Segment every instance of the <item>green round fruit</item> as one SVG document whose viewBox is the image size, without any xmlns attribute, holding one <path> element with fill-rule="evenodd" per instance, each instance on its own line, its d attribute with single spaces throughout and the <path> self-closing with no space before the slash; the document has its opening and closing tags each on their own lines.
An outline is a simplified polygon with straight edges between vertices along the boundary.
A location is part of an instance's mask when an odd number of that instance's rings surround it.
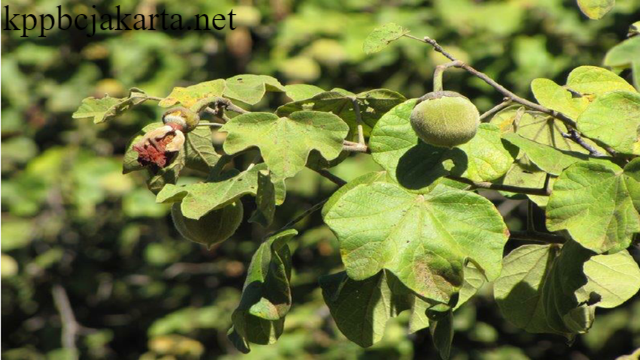
<svg viewBox="0 0 640 360">
<path fill-rule="evenodd" d="M 203 216 L 197 220 L 186 218 L 181 211 L 181 203 L 176 203 L 172 206 L 171 213 L 174 224 L 176 228 L 182 236 L 191 241 L 206 245 L 209 249 L 214 245 L 224 241 L 233 235 L 241 223 L 243 216 L 243 209 L 242 204 L 239 200 L 220 209 L 212 211 Z"/>
<path fill-rule="evenodd" d="M 195 129 L 199 123 L 200 119 L 198 113 L 186 108 L 182 107 L 178 107 L 167 110 L 162 117 L 163 124 L 176 124 L 180 127 L 183 132 L 189 132 Z"/>
<path fill-rule="evenodd" d="M 478 110 L 470 100 L 463 96 L 455 92 L 447 91 L 429 93 L 422 97 L 411 113 L 410 119 L 412 127 L 418 136 L 426 143 L 434 146 L 451 148 L 455 146 L 463 144 L 471 140 L 475 135 L 480 123 Z"/>
</svg>

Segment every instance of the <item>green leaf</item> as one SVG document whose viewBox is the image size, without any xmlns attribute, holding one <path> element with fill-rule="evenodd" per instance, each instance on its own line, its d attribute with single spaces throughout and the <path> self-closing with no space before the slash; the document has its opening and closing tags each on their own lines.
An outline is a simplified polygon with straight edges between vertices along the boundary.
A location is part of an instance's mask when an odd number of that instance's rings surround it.
<svg viewBox="0 0 640 360">
<path fill-rule="evenodd" d="M 278 80 L 270 76 L 262 75 L 243 74 L 235 76 L 226 80 L 226 86 L 223 95 L 229 98 L 239 100 L 250 105 L 253 105 L 259 102 L 263 97 L 267 91 L 280 92 L 284 92 L 285 88 Z"/>
<path fill-rule="evenodd" d="M 290 288 L 291 266 L 291 255 L 287 242 L 297 234 L 296 230 L 290 229 L 271 236 L 262 243 L 254 255 L 248 269 L 240 303 L 232 315 L 233 327 L 230 331 L 229 336 L 237 349 L 245 353 L 249 351 L 249 343 L 265 344 L 273 344 L 282 333 L 284 324 L 284 318 L 291 306 L 291 292 Z"/>
<path fill-rule="evenodd" d="M 180 186 L 168 185 L 157 195 L 156 201 L 159 203 L 169 203 L 182 201 L 181 210 L 185 217 L 193 219 L 198 219 L 210 211 L 220 208 L 232 202 L 236 199 L 247 194 L 256 195 L 258 188 L 258 173 L 262 170 L 267 170 L 266 164 L 262 163 L 242 172 L 233 169 L 213 177 L 207 182 Z M 284 193 L 284 184 L 280 182 L 275 184 L 276 188 L 283 189 L 275 191 L 278 193 Z"/>
<path fill-rule="evenodd" d="M 587 136 L 594 139 L 599 140 L 610 146 L 617 151 L 625 154 L 640 153 L 640 147 L 638 144 L 638 129 L 640 126 L 640 94 L 635 92 L 621 91 L 613 91 L 598 97 L 582 114 L 578 120 L 578 130 Z"/>
<path fill-rule="evenodd" d="M 264 227 L 268 227 L 272 223 L 275 212 L 276 202 L 276 189 L 270 178 L 270 174 L 268 170 L 261 170 L 258 174 L 258 189 L 256 195 L 256 203 L 257 207 L 248 222 L 256 222 Z"/>
<path fill-rule="evenodd" d="M 428 319 L 424 315 L 424 311 L 430 305 L 422 300 L 401 284 L 393 274 L 383 270 L 377 274 L 367 279 L 359 281 L 349 278 L 345 272 L 338 273 L 320 278 L 323 296 L 340 331 L 350 340 L 363 347 L 368 347 L 381 340 L 388 320 L 405 310 L 412 310 L 412 330 L 415 331 L 428 326 Z"/>
<path fill-rule="evenodd" d="M 288 116 L 292 113 L 297 111 L 308 110 L 320 111 L 333 113 L 345 121 L 349 126 L 350 131 L 348 140 L 354 140 L 357 138 L 357 120 L 353 103 L 354 99 L 358 102 L 365 136 L 368 136 L 372 128 L 382 116 L 395 106 L 406 100 L 404 96 L 396 92 L 385 89 L 376 89 L 356 94 L 351 93 L 340 89 L 334 89 L 330 91 L 320 93 L 308 99 L 292 102 L 279 107 L 275 113 L 279 116 Z"/>
<path fill-rule="evenodd" d="M 598 96 L 602 95 L 611 91 L 620 90 L 635 92 L 635 88 L 622 78 L 614 73 L 606 69 L 594 66 L 581 66 L 571 71 L 568 77 L 567 86 L 573 90 L 583 94 L 590 94 Z"/>
<path fill-rule="evenodd" d="M 606 160 L 601 160 L 590 157 L 584 154 L 570 151 L 561 150 L 529 140 L 517 134 L 511 133 L 503 134 L 503 139 L 517 147 L 527 155 L 528 159 L 532 161 L 537 167 L 546 172 L 553 175 L 560 175 L 562 171 L 575 163 L 588 161 L 597 162 L 606 162 Z"/>
<path fill-rule="evenodd" d="M 615 0 L 577 0 L 580 9 L 588 18 L 596 20 L 600 19 L 610 11 L 615 5 Z"/>
<path fill-rule="evenodd" d="M 384 168 L 392 179 L 404 187 L 415 190 L 424 188 L 439 178 L 450 174 L 466 177 L 475 181 L 489 181 L 497 179 L 504 175 L 509 168 L 513 159 L 500 140 L 498 127 L 490 124 L 482 124 L 479 129 L 477 135 L 468 143 L 452 149 L 435 147 L 422 142 L 417 136 L 411 127 L 409 117 L 417 100 L 413 99 L 396 106 L 381 118 L 373 130 L 369 144 L 372 152 L 373 159 Z"/>
<path fill-rule="evenodd" d="M 445 315 L 441 317 L 438 321 L 433 321 L 430 327 L 431 336 L 435 347 L 438 351 L 441 358 L 446 360 L 449 359 L 450 355 L 454 332 L 453 325 L 453 318 L 452 311 L 447 311 Z"/>
<path fill-rule="evenodd" d="M 552 231 L 567 230 L 573 239 L 586 248 L 598 253 L 608 252 L 613 253 L 626 248 L 630 245 L 634 233 L 640 232 L 640 216 L 634 205 L 630 189 L 637 189 L 639 185 L 638 179 L 640 172 L 639 160 L 636 160 L 628 164 L 624 171 L 614 164 L 606 166 L 602 164 L 580 163 L 574 164 L 562 173 L 555 183 L 546 210 L 548 229 Z"/>
<path fill-rule="evenodd" d="M 500 271 L 502 251 L 508 232 L 498 212 L 490 202 L 479 195 L 441 185 L 426 194 L 416 194 L 408 192 L 395 184 L 376 182 L 369 185 L 358 185 L 340 197 L 325 215 L 324 220 L 336 234 L 340 243 L 342 259 L 349 277 L 355 280 L 364 280 L 384 269 L 390 270 L 404 285 L 426 299 L 446 304 L 452 303 L 452 296 L 458 292 L 463 284 L 463 267 L 470 258 L 479 265 L 488 279 L 496 278 Z"/>
<path fill-rule="evenodd" d="M 204 172 L 208 174 L 217 163 L 221 156 L 216 152 L 212 142 L 211 131 L 208 127 L 198 127 L 197 128 L 188 133 L 185 134 L 186 141 L 185 142 L 184 147 L 186 166 L 190 168 Z"/>
<path fill-rule="evenodd" d="M 564 137 L 568 130 L 565 124 L 561 121 L 541 112 L 527 110 L 521 106 L 512 106 L 500 112 L 493 117 L 490 123 L 498 126 L 503 133 L 508 133 L 513 132 L 527 139 L 562 150 L 566 150 L 588 154 L 588 151 L 578 144 Z M 518 159 L 523 165 L 527 166 L 529 162 L 526 156 L 519 156 Z M 600 149 L 598 145 L 588 139 L 583 139 L 590 145 L 599 150 L 605 151 Z"/>
<path fill-rule="evenodd" d="M 225 88 L 225 80 L 220 79 L 204 82 L 187 87 L 175 87 L 169 95 L 158 103 L 160 107 L 169 107 L 179 103 L 183 106 L 189 108 L 201 100 L 206 99 L 204 98 L 218 97 L 222 96 Z"/>
<path fill-rule="evenodd" d="M 562 113 L 573 119 L 577 119 L 589 104 L 589 100 L 585 97 L 573 97 L 572 93 L 563 87 L 548 79 L 537 78 L 533 80 L 531 84 L 532 91 L 538 102 L 542 105 L 548 108 Z"/>
<path fill-rule="evenodd" d="M 604 60 L 604 65 L 612 67 L 616 70 L 631 68 L 633 75 L 633 81 L 636 89 L 640 89 L 640 36 L 635 36 L 626 40 L 609 50 Z"/>
<path fill-rule="evenodd" d="M 505 257 L 503 271 L 494 286 L 494 296 L 503 315 L 516 326 L 532 333 L 552 333 L 566 336 L 570 338 L 576 333 L 586 332 L 591 325 L 596 307 L 608 308 L 620 305 L 635 295 L 640 287 L 640 270 L 635 262 L 626 251 L 610 255 L 594 255 L 571 240 L 562 247 L 560 253 L 558 245 L 526 245 L 518 248 Z"/>
<path fill-rule="evenodd" d="M 98 99 L 91 97 L 83 99 L 81 106 L 72 115 L 72 119 L 93 118 L 93 123 L 97 124 L 105 122 L 110 120 L 114 117 L 131 108 L 132 106 L 140 104 L 146 100 L 146 94 L 141 90 L 133 87 L 130 91 L 129 97 L 125 98 L 115 98 L 107 96 Z"/>
<path fill-rule="evenodd" d="M 322 216 L 324 217 L 338 200 L 345 194 L 352 189 L 359 185 L 367 184 L 371 184 L 375 182 L 385 182 L 386 178 L 386 171 L 380 171 L 378 172 L 373 172 L 365 174 L 354 179 L 350 181 L 346 184 L 335 191 L 323 207 L 322 212 Z"/>
<path fill-rule="evenodd" d="M 155 170 L 151 168 L 147 168 L 149 175 L 146 183 L 149 190 L 155 194 L 157 194 L 164 189 L 165 185 L 172 185 L 177 183 L 180 173 L 185 165 L 185 160 L 184 149 L 182 149 L 176 156 L 169 165 L 164 168 Z"/>
<path fill-rule="evenodd" d="M 175 227 L 183 237 L 191 241 L 204 245 L 210 250 L 215 245 L 221 243 L 231 237 L 242 222 L 244 212 L 242 203 L 238 200 L 218 210 L 211 211 L 201 218 L 197 220 L 190 219 L 183 216 L 181 209 L 180 204 L 174 203 L 171 210 L 171 216 Z"/>
<path fill-rule="evenodd" d="M 324 92 L 324 90 L 318 87 L 313 85 L 301 84 L 295 84 L 289 85 L 284 86 L 286 95 L 294 101 L 298 101 L 307 99 L 312 97 L 320 93 Z"/>
<path fill-rule="evenodd" d="M 390 43 L 400 38 L 409 32 L 409 31 L 394 23 L 389 23 L 373 30 L 366 38 L 363 45 L 363 49 L 366 54 L 372 54 L 380 51 Z"/>
<path fill-rule="evenodd" d="M 294 176 L 304 168 L 311 150 L 317 150 L 327 160 L 333 160 L 341 153 L 344 139 L 348 132 L 348 127 L 341 119 L 332 114 L 314 111 L 301 111 L 293 113 L 287 117 L 279 117 L 270 113 L 249 113 L 238 116 L 232 119 L 223 126 L 220 131 L 229 132 L 223 147 L 226 153 L 233 154 L 253 146 L 258 147 L 271 173 L 273 181 L 280 181 Z"/>
</svg>

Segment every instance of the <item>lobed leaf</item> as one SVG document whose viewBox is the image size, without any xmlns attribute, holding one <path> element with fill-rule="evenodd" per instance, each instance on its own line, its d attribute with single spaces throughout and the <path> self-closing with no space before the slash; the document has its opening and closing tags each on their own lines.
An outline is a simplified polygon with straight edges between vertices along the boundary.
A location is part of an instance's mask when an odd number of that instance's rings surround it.
<svg viewBox="0 0 640 360">
<path fill-rule="evenodd" d="M 531 88 L 534 95 L 539 103 L 540 104 L 548 108 L 562 113 L 573 119 L 577 119 L 590 103 L 588 99 L 584 97 L 574 97 L 570 91 L 563 87 L 548 79 L 539 78 L 533 80 L 531 84 Z"/>
<path fill-rule="evenodd" d="M 220 79 L 204 82 L 187 87 L 175 87 L 169 95 L 158 103 L 160 107 L 170 107 L 179 103 L 183 106 L 189 108 L 201 100 L 206 99 L 204 98 L 218 97 L 222 96 L 225 89 L 225 80 Z"/>
<path fill-rule="evenodd" d="M 344 140 L 348 132 L 348 127 L 341 119 L 333 114 L 315 111 L 301 111 L 293 113 L 287 117 L 279 117 L 270 113 L 248 113 L 235 117 L 225 124 L 220 130 L 228 133 L 223 147 L 226 153 L 233 154 L 248 148 L 255 146 L 259 148 L 264 159 L 272 174 L 272 181 L 280 181 L 293 176 L 303 169 L 312 150 L 317 150 L 327 160 L 332 160 L 339 156 L 342 150 Z"/>
<path fill-rule="evenodd" d="M 395 184 L 375 182 L 367 185 L 359 185 L 342 195 L 324 215 L 325 222 L 336 234 L 340 243 L 342 259 L 349 277 L 355 280 L 363 280 L 373 276 L 383 269 L 391 271 L 407 287 L 425 299 L 455 306 L 453 296 L 459 292 L 463 284 L 463 266 L 471 259 L 490 281 L 500 273 L 502 251 L 508 232 L 500 215 L 489 201 L 479 195 L 441 185 L 425 194 L 410 193 Z"/>
<path fill-rule="evenodd" d="M 627 165 L 624 170 L 613 164 L 608 165 L 587 163 L 576 163 L 563 172 L 555 183 L 546 210 L 547 217 L 546 221 L 548 229 L 552 231 L 567 230 L 573 239 L 586 248 L 598 253 L 613 253 L 626 248 L 630 245 L 634 233 L 640 232 L 640 218 L 638 207 L 640 195 L 638 191 L 640 175 L 640 160 L 636 159 Z"/>
<path fill-rule="evenodd" d="M 253 105 L 259 102 L 264 96 L 267 91 L 280 92 L 284 92 L 285 88 L 278 80 L 270 76 L 262 75 L 245 74 L 235 76 L 226 80 L 226 85 L 223 94 L 224 96 L 232 99 L 239 100 L 250 105 Z"/>
<path fill-rule="evenodd" d="M 141 90 L 133 87 L 130 91 L 129 96 L 125 98 L 115 98 L 107 96 L 98 99 L 91 97 L 83 99 L 82 103 L 78 109 L 72 115 L 72 119 L 93 118 L 93 123 L 98 124 L 108 121 L 135 105 L 142 103 L 146 100 L 146 94 Z"/>
<path fill-rule="evenodd" d="M 600 141 L 610 146 L 617 151 L 626 154 L 640 154 L 640 142 L 638 132 L 640 125 L 640 93 L 625 91 L 613 91 L 598 97 L 581 115 L 577 120 L 578 130 L 587 136 Z"/>
<path fill-rule="evenodd" d="M 635 88 L 621 77 L 606 69 L 594 66 L 581 66 L 571 71 L 567 80 L 567 86 L 573 90 L 583 94 L 589 94 L 599 96 L 612 91 L 621 90 L 635 92 Z"/>
</svg>

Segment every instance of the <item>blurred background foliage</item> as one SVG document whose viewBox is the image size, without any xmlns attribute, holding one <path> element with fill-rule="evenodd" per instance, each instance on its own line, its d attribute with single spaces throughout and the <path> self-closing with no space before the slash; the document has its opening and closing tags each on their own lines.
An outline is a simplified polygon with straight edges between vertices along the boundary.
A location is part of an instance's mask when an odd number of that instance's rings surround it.
<svg viewBox="0 0 640 360">
<path fill-rule="evenodd" d="M 12 0 L 3 2 L 15 13 L 56 13 L 57 4 L 72 15 L 114 13 L 116 4 L 126 13 L 180 13 L 184 20 L 197 14 L 236 13 L 234 31 L 153 31 L 101 32 L 90 38 L 82 30 L 52 31 L 43 39 L 34 31 L 25 39 L 16 31 L 2 31 L 2 356 L 7 359 L 74 359 L 74 346 L 84 359 L 113 359 L 240 358 L 226 338 L 249 260 L 267 230 L 245 223 L 231 239 L 212 251 L 180 238 L 171 223 L 166 206 L 156 204 L 140 173 L 121 175 L 121 159 L 128 139 L 145 124 L 159 120 L 159 109 L 144 104 L 106 126 L 72 120 L 70 115 L 86 96 L 122 96 L 134 85 L 155 96 L 166 96 L 173 87 L 244 73 L 273 74 L 285 84 L 306 82 L 327 89 L 340 87 L 355 91 L 385 87 L 415 98 L 429 91 L 433 66 L 446 60 L 424 45 L 404 39 L 375 56 L 364 56 L 361 42 L 380 23 L 397 22 L 417 36 L 430 35 L 458 56 L 526 97 L 531 79 L 542 76 L 562 82 L 573 66 L 601 64 L 606 51 L 624 39 L 629 25 L 640 18 L 640 0 L 619 1 L 613 12 L 600 21 L 587 21 L 572 0 L 518 0 L 492 1 L 450 0 L 342 0 L 186 1 L 152 0 L 134 1 Z M 317 213 L 299 224 L 300 236 L 291 244 L 294 251 L 293 307 L 286 321 L 286 331 L 275 346 L 255 346 L 247 359 L 378 359 L 437 358 L 426 331 L 407 336 L 404 316 L 389 324 L 383 342 L 364 350 L 339 335 L 318 289 L 317 278 L 341 269 L 336 240 Z M 619 308 L 599 313 L 593 329 L 568 348 L 559 337 L 526 334 L 503 320 L 491 296 L 491 287 L 486 287 L 456 314 L 453 359 L 608 359 L 630 353 L 640 346 L 639 296 Z M 288 181 L 288 201 L 278 209 L 272 229 L 277 229 L 300 212 L 330 195 L 336 187 L 309 170 Z M 479 80 L 457 70 L 446 73 L 445 88 L 468 95 L 482 111 L 501 101 L 501 96 Z M 367 156 L 353 156 L 333 171 L 347 180 L 377 168 Z M 520 203 L 490 194 L 512 229 L 520 227 L 526 210 Z M 273 95 L 255 108 L 271 108 L 285 100 Z M 244 198 L 247 215 L 254 207 L 252 198 Z"/>
</svg>

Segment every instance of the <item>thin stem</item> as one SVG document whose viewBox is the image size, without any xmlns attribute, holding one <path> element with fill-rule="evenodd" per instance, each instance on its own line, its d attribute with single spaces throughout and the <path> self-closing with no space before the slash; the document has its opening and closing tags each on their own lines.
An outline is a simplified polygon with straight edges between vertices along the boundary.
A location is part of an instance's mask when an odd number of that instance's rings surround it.
<svg viewBox="0 0 640 360">
<path fill-rule="evenodd" d="M 70 349 L 75 352 L 77 351 L 76 340 L 81 327 L 78 324 L 75 317 L 65 289 L 60 284 L 54 284 L 52 290 L 52 294 L 54 301 L 54 303 L 60 315 L 62 326 L 62 337 L 61 341 L 64 348 Z"/>
<path fill-rule="evenodd" d="M 457 67 L 462 65 L 462 62 L 456 60 L 448 63 L 436 66 L 433 76 L 433 91 L 438 92 L 443 91 L 443 75 L 446 70 L 452 67 Z"/>
<path fill-rule="evenodd" d="M 527 199 L 527 223 L 526 230 L 529 232 L 535 232 L 534 215 L 534 206 L 533 202 L 529 199 Z"/>
<path fill-rule="evenodd" d="M 343 151 L 355 152 L 368 153 L 369 149 L 367 145 L 365 144 L 361 144 L 345 140 L 343 143 Z"/>
<path fill-rule="evenodd" d="M 578 133 L 575 129 L 570 129 L 568 133 L 562 133 L 563 138 L 568 138 L 572 140 L 581 146 L 588 151 L 593 156 L 598 157 L 602 157 L 606 156 L 584 141 L 584 140 Z"/>
<path fill-rule="evenodd" d="M 510 234 L 510 239 L 513 240 L 529 241 L 545 243 L 557 244 L 561 244 L 567 241 L 565 238 L 559 235 L 535 231 L 511 231 Z"/>
<path fill-rule="evenodd" d="M 280 232 L 293 227 L 296 224 L 314 212 L 322 208 L 322 207 L 329 199 L 327 198 L 314 205 L 292 220 L 282 227 L 278 232 Z"/>
<path fill-rule="evenodd" d="M 468 184 L 476 188 L 493 190 L 513 192 L 516 193 L 534 195 L 545 196 L 549 196 L 550 192 L 547 187 L 541 188 L 533 188 L 513 186 L 512 185 L 496 184 L 488 182 L 475 182 L 471 180 L 464 178 L 452 176 L 446 176 L 453 180 Z"/>
<path fill-rule="evenodd" d="M 435 51 L 439 52 L 452 61 L 458 61 L 459 63 L 458 67 L 462 68 L 473 75 L 481 79 L 507 97 L 512 100 L 531 108 L 555 117 L 572 127 L 576 126 L 576 122 L 563 114 L 527 100 L 518 96 L 501 85 L 487 75 L 462 62 L 457 59 L 438 44 L 437 41 L 428 37 L 420 38 L 406 34 L 403 36 L 431 45 Z"/>
<path fill-rule="evenodd" d="M 355 97 L 352 97 L 351 100 L 353 104 L 355 116 L 356 116 L 357 127 L 358 139 L 358 144 L 366 146 L 365 141 L 364 135 L 363 124 L 361 116 L 360 107 L 358 101 Z"/>
<path fill-rule="evenodd" d="M 318 169 L 320 170 L 315 170 L 317 173 L 326 178 L 334 183 L 339 186 L 343 186 L 348 182 L 324 169 Z"/>
<path fill-rule="evenodd" d="M 502 103 L 499 104 L 495 106 L 481 115 L 480 117 L 480 121 L 482 122 L 486 119 L 490 117 L 498 112 L 511 105 L 512 101 L 510 98 L 505 98 Z"/>
<path fill-rule="evenodd" d="M 202 122 L 199 122 L 198 126 L 204 126 L 217 127 L 221 127 L 225 125 L 220 123 L 205 122 L 201 121 Z"/>
</svg>

